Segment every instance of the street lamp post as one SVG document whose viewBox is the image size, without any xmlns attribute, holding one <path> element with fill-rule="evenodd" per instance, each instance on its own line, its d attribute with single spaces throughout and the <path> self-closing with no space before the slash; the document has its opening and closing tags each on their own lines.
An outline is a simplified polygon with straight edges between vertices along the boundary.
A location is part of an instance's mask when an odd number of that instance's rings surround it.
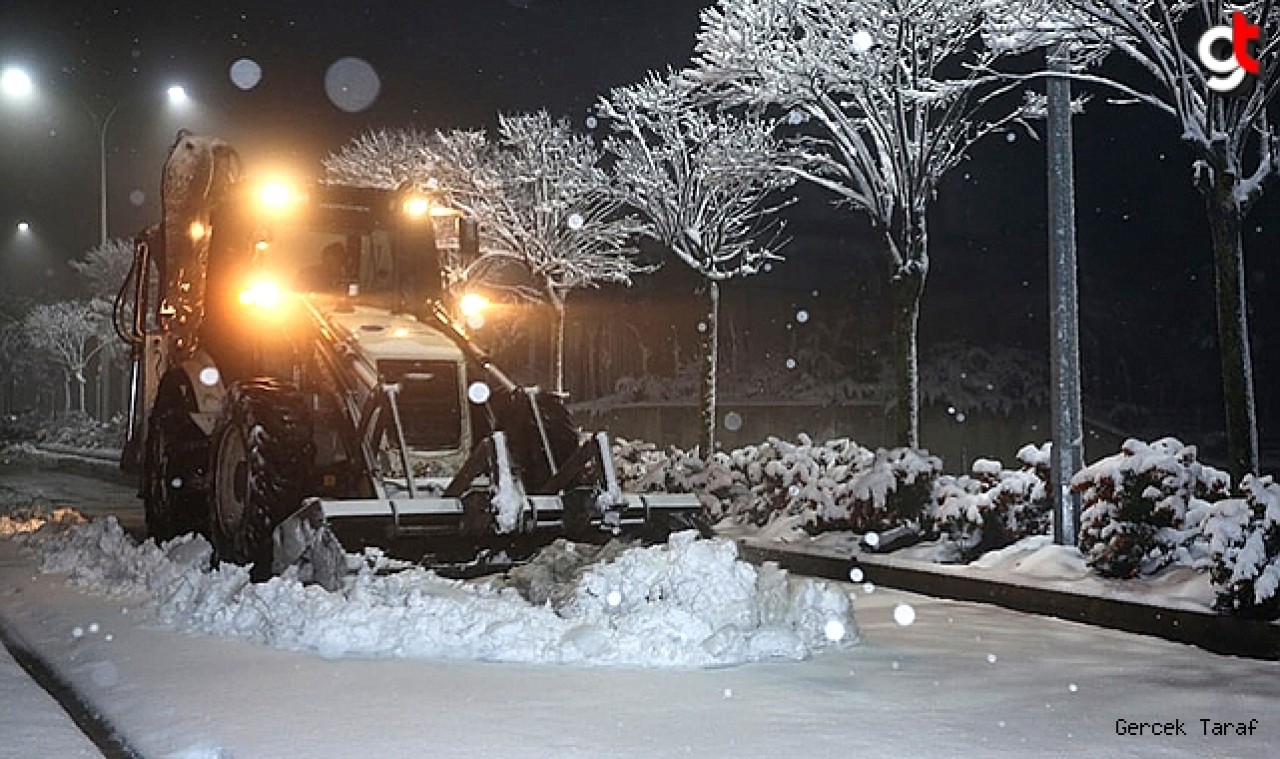
<svg viewBox="0 0 1280 759">
<path fill-rule="evenodd" d="M 122 101 L 111 102 L 105 114 L 101 115 L 83 99 L 76 98 L 88 114 L 97 133 L 99 153 L 99 210 L 100 244 L 105 244 L 108 239 L 108 135 L 109 127 Z M 19 68 L 9 67 L 0 76 L 0 92 L 10 97 L 26 97 L 36 90 L 29 75 Z M 167 94 L 169 102 L 174 105 L 183 105 L 189 100 L 185 90 L 180 84 L 168 87 Z"/>
</svg>

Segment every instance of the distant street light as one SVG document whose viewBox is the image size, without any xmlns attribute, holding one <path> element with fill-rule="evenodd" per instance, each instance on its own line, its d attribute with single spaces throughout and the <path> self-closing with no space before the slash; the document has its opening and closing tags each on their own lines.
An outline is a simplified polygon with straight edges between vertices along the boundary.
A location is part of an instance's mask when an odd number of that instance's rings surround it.
<svg viewBox="0 0 1280 759">
<path fill-rule="evenodd" d="M 111 103 L 105 114 L 101 115 L 83 99 L 76 99 L 89 115 L 98 134 L 99 152 L 100 204 L 100 244 L 106 244 L 108 237 L 107 168 L 107 142 L 108 128 L 122 101 Z M 23 70 L 16 67 L 8 67 L 0 76 L 0 92 L 7 96 L 16 97 L 27 97 L 36 90 L 31 77 Z M 170 104 L 174 106 L 183 106 L 189 102 L 189 97 L 182 85 L 172 85 L 167 90 L 167 96 Z"/>
<path fill-rule="evenodd" d="M 16 67 L 8 67 L 0 75 L 0 92 L 7 96 L 14 97 L 27 97 L 33 90 L 33 85 L 28 73 Z"/>
</svg>

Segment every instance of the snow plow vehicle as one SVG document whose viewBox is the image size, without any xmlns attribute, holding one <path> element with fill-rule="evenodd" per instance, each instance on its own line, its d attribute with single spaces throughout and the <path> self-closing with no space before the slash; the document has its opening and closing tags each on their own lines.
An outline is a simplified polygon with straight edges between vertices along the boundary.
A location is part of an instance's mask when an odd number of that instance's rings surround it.
<svg viewBox="0 0 1280 759">
<path fill-rule="evenodd" d="M 417 192 L 315 184 L 302 191 L 242 178 L 238 155 L 227 143 L 183 131 L 166 160 L 162 188 L 163 220 L 138 236 L 133 266 L 116 302 L 116 322 L 134 351 L 129 423 L 122 467 L 137 474 L 149 532 L 159 541 L 192 531 L 207 535 L 219 560 L 252 565 L 251 578 L 260 581 L 295 565 L 301 578 L 333 587 L 344 573 L 346 552 L 375 547 L 395 557 L 439 566 L 467 564 L 478 554 L 527 550 L 560 535 L 582 540 L 627 530 L 655 537 L 696 525 L 701 506 L 691 494 L 624 494 L 616 477 L 607 433 L 584 434 L 574 425 L 559 395 L 511 381 L 453 318 L 441 263 L 442 252 L 479 255 L 476 230 L 456 212 Z"/>
</svg>

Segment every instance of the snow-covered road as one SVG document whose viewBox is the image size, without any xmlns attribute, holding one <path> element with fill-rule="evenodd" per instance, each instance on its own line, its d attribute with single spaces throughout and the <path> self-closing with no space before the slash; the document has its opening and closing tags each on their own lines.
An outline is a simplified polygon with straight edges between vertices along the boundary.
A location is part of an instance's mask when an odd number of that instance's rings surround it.
<svg viewBox="0 0 1280 759">
<path fill-rule="evenodd" d="M 640 757 L 1057 756 L 1259 756 L 1280 754 L 1280 664 L 1213 655 L 1184 645 L 978 605 L 849 584 L 861 642 L 798 661 L 780 661 L 715 668 L 655 669 L 636 667 L 498 663 L 421 658 L 332 657 L 272 648 L 247 640 L 179 632 L 157 622 L 137 597 L 90 594 L 68 585 L 64 574 L 39 572 L 36 556 L 13 540 L 0 539 L 0 625 L 34 647 L 146 756 L 196 758 L 400 756 Z M 46 699 L 0 660 L 4 702 L 0 756 L 73 756 L 84 748 Z M 104 489 L 94 510 L 111 508 Z"/>
<path fill-rule="evenodd" d="M 146 622 L 129 600 L 90 596 L 65 585 L 63 576 L 41 573 L 13 541 L 0 542 L 0 617 L 86 693 L 144 755 L 160 757 L 295 757 L 402 756 L 641 757 L 686 755 L 706 757 L 983 756 L 1264 756 L 1280 750 L 1280 665 L 1212 655 L 1178 644 L 970 604 L 942 601 L 880 589 L 854 588 L 862 644 L 800 662 L 753 664 L 729 668 L 671 670 L 378 659 L 333 659 L 266 648 L 249 642 L 177 633 Z M 1205 736 L 1204 721 L 1255 724 L 1253 735 Z M 1120 735 L 1143 723 L 1180 724 L 1185 735 Z M 31 730 L 16 756 L 53 755 Z M 915 611 L 910 625 L 894 621 L 902 603 Z"/>
</svg>

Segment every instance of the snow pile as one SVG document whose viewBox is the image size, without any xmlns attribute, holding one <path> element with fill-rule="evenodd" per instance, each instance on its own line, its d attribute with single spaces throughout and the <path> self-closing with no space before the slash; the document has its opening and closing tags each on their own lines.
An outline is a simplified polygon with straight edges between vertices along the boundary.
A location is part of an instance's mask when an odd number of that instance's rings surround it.
<svg viewBox="0 0 1280 759">
<path fill-rule="evenodd" d="M 729 665 L 772 658 L 800 659 L 826 648 L 857 641 L 848 594 L 831 584 L 792 578 L 773 565 L 757 568 L 738 560 L 732 542 L 696 540 L 695 532 L 676 534 L 665 546 L 599 552 L 598 561 L 582 560 L 566 575 L 547 574 L 537 602 L 529 601 L 512 582 L 448 580 L 419 568 L 381 576 L 366 564 L 335 593 L 304 585 L 289 575 L 251 584 L 247 568 L 226 564 L 210 571 L 211 547 L 201 538 L 186 535 L 162 545 L 135 543 L 113 518 L 82 523 L 55 522 L 16 538 L 38 551 L 43 571 L 68 573 L 70 582 L 90 592 L 115 596 L 141 596 L 159 621 L 184 631 L 244 638 L 279 648 L 314 652 L 324 656 L 418 657 L 537 663 L 571 663 L 660 667 Z"/>
<path fill-rule="evenodd" d="M 1196 461 L 1196 448 L 1169 437 L 1148 444 L 1131 438 L 1124 443 L 1121 453 L 1100 460 L 1078 472 L 1072 481 L 1072 488 L 1082 494 L 1080 547 L 1092 567 L 1106 577 L 1127 578 L 1154 572 L 1175 561 L 1190 565 L 1200 525 L 1210 502 L 1223 499 L 1231 486 L 1227 474 Z"/>
<path fill-rule="evenodd" d="M 1280 595 L 1276 592 L 1280 583 L 1280 489 L 1271 476 L 1246 475 L 1241 485 L 1245 497 L 1220 500 L 1209 507 L 1203 525 L 1203 532 L 1208 540 L 1211 557 L 1210 577 L 1218 592 L 1215 605 L 1219 609 L 1247 615 L 1274 618 L 1280 615 Z"/>
<path fill-rule="evenodd" d="M 1051 503 L 1048 496 L 1048 463 L 1050 442 L 1040 447 L 1028 444 L 1017 453 L 1022 468 L 1007 471 L 999 461 L 980 458 L 973 463 L 971 475 L 939 477 L 933 493 L 935 507 L 932 516 L 932 527 L 943 534 L 961 560 L 970 561 L 985 552 L 1007 546 L 1024 537 L 1049 533 L 1051 525 Z"/>
</svg>

